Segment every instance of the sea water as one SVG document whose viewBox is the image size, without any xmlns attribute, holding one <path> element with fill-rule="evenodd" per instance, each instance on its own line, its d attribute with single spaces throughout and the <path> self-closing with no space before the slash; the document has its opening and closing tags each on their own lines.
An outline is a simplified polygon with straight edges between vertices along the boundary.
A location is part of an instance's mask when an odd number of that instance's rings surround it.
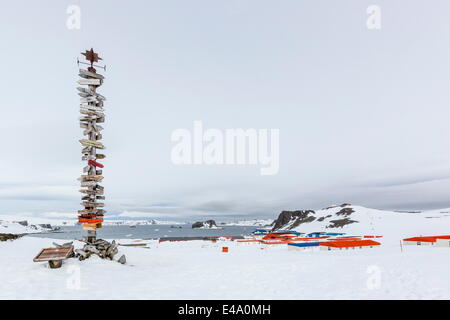
<svg viewBox="0 0 450 320">
<path fill-rule="evenodd" d="M 193 229 L 191 224 L 181 225 L 138 225 L 134 227 L 126 226 L 103 226 L 103 228 L 97 230 L 97 238 L 108 239 L 156 239 L 168 237 L 203 237 L 226 236 L 239 236 L 248 235 L 259 227 L 243 226 L 225 226 L 218 229 Z M 82 239 L 86 232 L 79 226 L 63 226 L 58 232 L 31 234 L 27 236 L 33 237 L 74 240 L 72 239 Z"/>
</svg>

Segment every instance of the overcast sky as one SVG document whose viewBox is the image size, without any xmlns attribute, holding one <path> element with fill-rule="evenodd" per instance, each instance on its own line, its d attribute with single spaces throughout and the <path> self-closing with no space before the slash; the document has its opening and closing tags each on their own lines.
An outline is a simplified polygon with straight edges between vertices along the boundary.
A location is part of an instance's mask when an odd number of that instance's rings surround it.
<svg viewBox="0 0 450 320">
<path fill-rule="evenodd" d="M 111 216 L 178 220 L 199 218 L 234 219 L 238 217 L 274 217 L 282 210 L 318 208 L 345 202 L 383 209 L 425 209 L 450 207 L 450 2 L 446 0 L 425 1 L 305 0 L 274 0 L 44 1 L 16 1 L 5 2 L 0 11 L 2 48 L 0 52 L 3 75 L 0 79 L 1 101 L 0 214 L 32 214 L 37 216 L 74 217 L 81 204 L 77 179 L 82 171 L 80 138 L 76 59 L 81 51 L 92 47 L 99 52 L 107 66 L 106 81 L 99 91 L 107 97 L 104 143 L 107 147 L 104 171 L 107 209 Z M 192 130 L 194 120 L 201 120 L 204 127 L 225 130 L 229 128 L 280 129 L 280 167 L 277 175 L 262 176 L 258 165 L 174 165 L 171 160 L 171 132 L 180 128 Z M 81 30 L 68 30 L 66 8 L 73 3 L 81 7 Z M 366 25 L 368 6 L 373 4 L 381 7 L 381 30 L 369 30 Z"/>
</svg>

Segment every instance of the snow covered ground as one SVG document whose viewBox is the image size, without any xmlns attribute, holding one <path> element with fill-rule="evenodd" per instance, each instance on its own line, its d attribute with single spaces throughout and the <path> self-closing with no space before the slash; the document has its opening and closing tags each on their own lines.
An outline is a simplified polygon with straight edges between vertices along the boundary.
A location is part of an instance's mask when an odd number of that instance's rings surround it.
<svg viewBox="0 0 450 320">
<path fill-rule="evenodd" d="M 0 280 L 1 286 L 0 299 L 450 299 L 450 284 L 447 267 L 450 263 L 450 248 L 423 246 L 404 246 L 401 252 L 400 239 L 410 236 L 450 234 L 450 215 L 445 211 L 439 210 L 420 213 L 396 213 L 370 209 L 360 207 L 352 218 L 359 216 L 361 222 L 349 225 L 349 232 L 356 234 L 382 234 L 382 246 L 370 249 L 335 251 L 289 251 L 286 245 L 271 246 L 254 243 L 240 243 L 229 241 L 215 243 L 204 241 L 149 243 L 150 248 L 119 247 L 120 253 L 124 253 L 128 259 L 126 265 L 93 257 L 83 262 L 73 259 L 66 260 L 61 269 L 49 269 L 45 263 L 32 263 L 33 258 L 43 247 L 52 247 L 52 239 L 24 237 L 14 241 L 0 242 Z M 314 225 L 310 229 L 305 225 L 302 231 L 318 231 Z M 221 246 L 229 247 L 229 253 L 221 253 Z M 75 242 L 77 248 L 83 245 L 79 242 Z"/>
<path fill-rule="evenodd" d="M 309 252 L 289 251 L 285 245 L 268 247 L 258 244 L 239 244 L 235 242 L 214 243 L 200 241 L 151 244 L 150 249 L 126 247 L 120 247 L 120 253 L 126 254 L 128 261 L 126 265 L 93 257 L 83 262 L 73 259 L 67 260 L 61 269 L 49 269 L 45 263 L 33 263 L 32 259 L 41 248 L 51 246 L 51 239 L 23 238 L 15 241 L 0 243 L 0 252 L 2 259 L 0 266 L 1 299 L 450 299 L 450 282 L 448 278 L 448 266 L 450 262 L 450 248 L 441 248 L 406 246 L 401 253 L 398 241 L 390 241 L 381 247 L 370 249 L 342 251 L 316 251 Z M 222 245 L 229 246 L 229 253 L 221 253 Z"/>
</svg>

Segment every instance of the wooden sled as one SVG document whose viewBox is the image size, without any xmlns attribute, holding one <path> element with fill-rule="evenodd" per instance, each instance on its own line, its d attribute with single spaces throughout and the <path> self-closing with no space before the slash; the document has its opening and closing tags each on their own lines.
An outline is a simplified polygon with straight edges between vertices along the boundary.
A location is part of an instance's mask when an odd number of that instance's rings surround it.
<svg viewBox="0 0 450 320">
<path fill-rule="evenodd" d="M 32 260 L 35 262 L 41 262 L 48 261 L 49 266 L 53 269 L 56 268 L 60 268 L 62 265 L 62 261 L 72 256 L 74 252 L 74 246 L 67 246 L 69 247 L 50 248 L 46 248 L 41 250 L 37 256 Z"/>
</svg>

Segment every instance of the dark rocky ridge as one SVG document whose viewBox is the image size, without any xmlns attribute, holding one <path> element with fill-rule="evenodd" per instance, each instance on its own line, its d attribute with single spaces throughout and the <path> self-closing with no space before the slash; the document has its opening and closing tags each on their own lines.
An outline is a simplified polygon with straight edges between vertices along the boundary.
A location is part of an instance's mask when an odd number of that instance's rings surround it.
<svg viewBox="0 0 450 320">
<path fill-rule="evenodd" d="M 331 220 L 329 225 L 326 226 L 326 228 L 341 228 L 345 226 L 346 225 L 353 223 L 358 223 L 358 221 L 355 221 L 348 218 L 344 218 L 344 219 L 335 220 Z"/>
<path fill-rule="evenodd" d="M 351 206 L 351 204 L 349 203 L 344 203 L 340 205 L 335 205 L 324 208 L 325 210 L 338 207 L 344 207 Z"/>
<path fill-rule="evenodd" d="M 342 216 L 346 217 L 350 216 L 354 212 L 353 208 L 345 208 L 336 213 L 337 216 Z"/>
<path fill-rule="evenodd" d="M 312 215 L 316 214 L 314 210 L 299 210 L 297 211 L 282 211 L 279 216 L 275 221 L 272 229 L 273 231 L 281 229 L 287 224 L 294 220 L 295 220 L 293 224 L 288 228 L 292 229 L 304 223 L 312 222 L 317 218 Z"/>
<path fill-rule="evenodd" d="M 293 229 L 303 224 L 312 222 L 317 220 L 317 222 L 324 222 L 323 228 L 341 228 L 346 225 L 354 223 L 358 223 L 358 221 L 349 218 L 355 211 L 351 206 L 351 204 L 345 203 L 341 205 L 332 206 L 322 209 L 321 217 L 317 218 L 316 214 L 315 210 L 282 211 L 272 225 L 272 231 L 283 229 Z M 322 216 L 324 210 L 329 210 L 336 208 L 343 208 L 335 213 Z M 336 218 L 333 220 L 327 220 L 331 218 Z M 325 227 L 325 225 L 328 221 L 328 223 Z"/>
<path fill-rule="evenodd" d="M 324 221 L 327 217 L 328 218 L 332 217 L 332 215 L 328 215 L 324 217 L 321 217 L 317 220 L 320 222 Z"/>
</svg>

